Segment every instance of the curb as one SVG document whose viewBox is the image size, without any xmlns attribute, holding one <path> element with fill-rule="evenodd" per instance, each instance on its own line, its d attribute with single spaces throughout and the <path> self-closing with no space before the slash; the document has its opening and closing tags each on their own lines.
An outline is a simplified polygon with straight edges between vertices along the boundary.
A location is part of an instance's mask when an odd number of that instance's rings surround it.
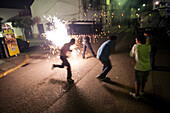
<svg viewBox="0 0 170 113">
<path fill-rule="evenodd" d="M 0 78 L 1 78 L 14 71 L 19 68 L 23 65 L 28 61 L 29 57 L 30 56 L 26 55 L 26 59 L 23 61 L 25 62 L 23 62 L 17 66 L 2 73 L 0 73 Z"/>
</svg>

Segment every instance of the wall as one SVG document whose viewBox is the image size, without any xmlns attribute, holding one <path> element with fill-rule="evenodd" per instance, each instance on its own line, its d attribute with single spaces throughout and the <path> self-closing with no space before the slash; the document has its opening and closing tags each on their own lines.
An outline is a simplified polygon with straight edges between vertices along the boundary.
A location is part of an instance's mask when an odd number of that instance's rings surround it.
<svg viewBox="0 0 170 113">
<path fill-rule="evenodd" d="M 46 18 L 44 18 L 44 16 L 47 17 L 50 15 L 51 17 L 55 16 L 60 19 L 67 21 L 68 20 L 79 20 L 83 19 L 83 9 L 81 0 L 35 0 L 33 4 L 31 6 L 32 17 L 36 17 L 37 16 L 41 18 L 41 20 L 40 24 L 43 24 L 45 32 L 47 29 L 45 27 L 45 23 L 47 23 L 48 22 Z M 32 28 L 34 34 L 38 34 L 38 30 L 36 25 Z"/>
</svg>

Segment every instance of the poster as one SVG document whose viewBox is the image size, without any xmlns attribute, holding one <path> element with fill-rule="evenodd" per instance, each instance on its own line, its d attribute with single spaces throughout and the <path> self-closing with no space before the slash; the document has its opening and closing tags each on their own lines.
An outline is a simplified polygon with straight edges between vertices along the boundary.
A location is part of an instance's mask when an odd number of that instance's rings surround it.
<svg viewBox="0 0 170 113">
<path fill-rule="evenodd" d="M 5 42 L 6 45 L 10 56 L 12 56 L 20 53 L 19 50 L 17 43 L 17 41 L 15 37 L 15 35 L 13 29 L 10 28 L 9 25 L 5 24 L 3 25 L 2 26 L 3 34 Z"/>
</svg>

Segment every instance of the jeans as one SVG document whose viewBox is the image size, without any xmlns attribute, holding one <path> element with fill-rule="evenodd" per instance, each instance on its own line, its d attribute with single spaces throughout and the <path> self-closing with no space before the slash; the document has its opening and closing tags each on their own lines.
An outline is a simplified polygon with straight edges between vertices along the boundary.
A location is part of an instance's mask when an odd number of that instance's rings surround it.
<svg viewBox="0 0 170 113">
<path fill-rule="evenodd" d="M 112 66 L 109 58 L 107 61 L 102 61 L 101 59 L 101 62 L 103 65 L 102 73 L 98 76 L 101 78 L 105 78 L 108 72 L 112 69 Z"/>
<path fill-rule="evenodd" d="M 71 71 L 71 67 L 67 59 L 65 58 L 67 57 L 61 56 L 60 57 L 61 61 L 62 59 L 62 63 L 63 64 L 59 65 L 54 64 L 53 66 L 55 67 L 64 68 L 64 66 L 67 66 L 67 79 L 71 79 L 72 75 Z"/>
<path fill-rule="evenodd" d="M 93 50 L 90 44 L 90 43 L 85 42 L 85 44 L 83 46 L 83 53 L 82 57 L 84 58 L 85 56 L 86 48 L 88 47 L 91 52 L 95 58 L 96 56 L 96 55 Z"/>
</svg>

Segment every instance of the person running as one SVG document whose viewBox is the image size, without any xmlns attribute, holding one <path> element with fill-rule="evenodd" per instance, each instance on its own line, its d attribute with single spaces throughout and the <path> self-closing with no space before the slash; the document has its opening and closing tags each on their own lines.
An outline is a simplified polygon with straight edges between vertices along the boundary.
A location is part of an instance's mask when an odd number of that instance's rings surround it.
<svg viewBox="0 0 170 113">
<path fill-rule="evenodd" d="M 64 44 L 62 48 L 61 47 L 60 58 L 62 60 L 62 64 L 61 65 L 53 64 L 52 69 L 56 68 L 54 67 L 64 68 L 64 66 L 67 66 L 67 80 L 69 83 L 73 83 L 74 81 L 72 78 L 71 67 L 67 59 L 68 55 L 67 57 L 66 54 L 68 51 L 72 52 L 72 50 L 70 50 L 70 46 L 74 44 L 75 44 L 75 39 L 71 39 L 69 43 Z"/>
<path fill-rule="evenodd" d="M 111 62 L 109 58 L 110 54 L 113 53 L 115 47 L 115 43 L 114 42 L 117 38 L 116 36 L 112 36 L 108 38 L 110 39 L 108 40 L 101 45 L 97 52 L 97 57 L 103 65 L 102 73 L 98 76 L 96 77 L 99 79 L 103 80 L 107 78 L 106 76 L 109 71 L 110 71 L 112 67 Z"/>
</svg>

